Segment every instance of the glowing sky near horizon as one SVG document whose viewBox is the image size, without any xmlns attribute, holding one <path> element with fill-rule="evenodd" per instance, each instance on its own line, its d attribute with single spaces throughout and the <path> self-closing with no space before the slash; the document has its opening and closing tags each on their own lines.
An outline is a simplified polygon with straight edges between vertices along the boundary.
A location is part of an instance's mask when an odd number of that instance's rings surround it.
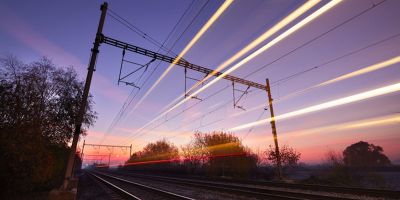
<svg viewBox="0 0 400 200">
<path fill-rule="evenodd" d="M 14 54 L 25 62 L 31 62 L 47 55 L 55 64 L 65 67 L 72 65 L 83 79 L 86 75 L 87 64 L 100 14 L 100 1 L 80 1 L 58 2 L 43 0 L 33 2 L 5 0 L 0 2 L 0 55 Z M 283 120 L 277 122 L 280 144 L 287 144 L 302 152 L 302 161 L 311 163 L 320 162 L 327 150 L 341 151 L 350 144 L 363 140 L 381 146 L 392 161 L 400 162 L 399 135 L 400 125 L 396 113 L 400 113 L 400 92 L 391 93 Z M 329 101 L 384 87 L 400 81 L 400 65 L 398 61 L 400 49 L 400 36 L 394 38 L 281 83 L 273 84 L 272 95 L 277 102 L 274 106 L 276 116 L 303 109 Z M 215 69 L 270 29 L 291 13 L 306 3 L 306 1 L 290 0 L 235 0 L 185 54 L 183 58 L 188 61 L 208 68 Z M 400 33 L 399 11 L 400 1 L 388 0 L 359 17 L 303 47 L 247 78 L 264 85 L 266 77 L 273 82 L 341 56 L 366 45 Z M 266 92 L 255 90 L 238 103 L 249 111 L 234 109 L 232 103 L 202 118 L 198 117 L 211 111 L 232 99 L 232 88 L 228 88 L 173 119 L 171 117 L 196 103 L 196 100 L 189 100 L 143 129 L 144 135 L 133 139 L 133 150 L 140 150 L 146 143 L 165 138 L 179 147 L 189 142 L 194 130 L 205 132 L 226 130 L 257 120 L 264 108 L 257 106 L 266 104 Z M 99 142 L 123 104 L 132 87 L 117 85 L 122 50 L 102 44 L 91 89 L 99 119 L 84 139 L 89 143 Z M 242 78 L 262 66 L 273 61 L 326 31 L 372 6 L 371 1 L 351 0 L 342 2 L 242 65 L 231 74 Z M 130 143 L 133 133 L 155 118 L 160 111 L 184 92 L 184 75 L 182 67 L 173 67 L 146 98 L 129 116 L 120 121 L 106 138 L 104 143 L 117 144 Z M 184 0 L 155 1 L 118 1 L 110 0 L 110 8 L 158 41 L 162 43 L 191 2 Z M 233 132 L 256 152 L 267 148 L 272 142 L 270 126 L 267 122 L 255 127 L 248 127 Z M 220 0 L 209 2 L 177 43 L 173 50 L 177 54 L 184 49 L 224 2 Z M 155 51 L 157 47 L 113 20 L 107 16 L 103 34 L 113 38 Z M 246 53 L 227 66 L 225 70 L 237 64 L 255 50 L 264 46 L 314 12 L 328 4 L 329 0 L 322 0 L 317 5 L 255 46 L 254 50 Z M 170 47 L 207 1 L 201 0 L 195 2 L 165 46 Z M 168 67 L 169 63 L 162 63 L 127 110 L 128 114 Z M 232 83 L 221 80 L 196 95 L 203 98 Z M 117 164 L 126 160 L 128 152 L 114 150 L 111 162 Z M 128 52 L 125 59 L 145 64 L 151 59 Z M 85 154 L 109 154 L 108 149 L 85 148 Z M 122 73 L 127 74 L 136 67 L 125 63 Z M 188 75 L 195 78 L 203 78 L 204 74 L 189 71 Z M 311 87 L 314 89 L 287 98 L 283 97 Z M 263 114 L 261 119 L 266 119 L 270 116 L 268 111 Z M 147 71 L 152 71 L 156 65 L 155 61 Z M 188 80 L 188 88 L 196 83 Z M 164 124 L 153 129 L 159 122 Z"/>
</svg>

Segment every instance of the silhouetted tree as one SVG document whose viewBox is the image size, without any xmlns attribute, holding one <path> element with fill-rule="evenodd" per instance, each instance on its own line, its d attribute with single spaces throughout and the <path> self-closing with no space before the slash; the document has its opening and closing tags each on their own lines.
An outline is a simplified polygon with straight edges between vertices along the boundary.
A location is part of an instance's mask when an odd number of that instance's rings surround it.
<svg viewBox="0 0 400 200">
<path fill-rule="evenodd" d="M 208 159 L 209 153 L 207 150 L 204 139 L 201 133 L 200 132 L 196 132 L 193 139 L 188 144 L 181 147 L 183 159 L 183 163 L 188 171 L 190 172 L 188 173 L 196 173 L 196 171 L 200 170 L 207 161 Z"/>
<path fill-rule="evenodd" d="M 206 134 L 198 132 L 196 132 L 193 139 L 183 150 L 187 154 L 183 153 L 186 161 L 192 163 L 201 164 L 207 171 L 209 175 L 218 176 L 222 176 L 245 177 L 250 175 L 257 168 L 258 157 L 247 148 L 243 146 L 240 140 L 232 134 L 221 132 L 214 132 Z M 190 155 L 191 152 L 196 155 Z"/>
<path fill-rule="evenodd" d="M 345 165 L 350 173 L 352 178 L 357 185 L 356 186 L 366 187 L 385 188 L 390 188 L 384 177 L 376 171 L 377 167 L 383 167 L 391 165 L 389 158 L 383 154 L 383 148 L 379 146 L 373 144 L 369 144 L 368 142 L 361 141 L 348 146 L 343 152 L 343 160 Z"/>
<path fill-rule="evenodd" d="M 126 165 L 131 166 L 130 168 L 144 169 L 161 170 L 166 170 L 172 167 L 170 165 L 176 165 L 179 161 L 179 152 L 177 147 L 171 143 L 169 143 L 165 139 L 152 143 L 150 143 L 145 146 L 142 151 L 137 152 L 133 153 L 129 160 L 127 161 Z"/>
<path fill-rule="evenodd" d="M 284 173 L 288 173 L 293 167 L 297 166 L 301 155 L 301 153 L 296 151 L 295 149 L 285 144 L 281 147 L 279 149 L 281 161 L 282 168 Z M 266 157 L 269 163 L 271 163 L 275 168 L 277 165 L 277 157 L 275 149 L 270 145 L 268 149 L 265 152 Z"/>
<path fill-rule="evenodd" d="M 3 160 L 0 165 L 0 176 L 5 188 L 28 191 L 37 186 L 48 185 L 57 176 L 62 177 L 65 164 L 64 163 L 68 153 L 67 145 L 71 138 L 75 125 L 75 121 L 84 83 L 78 80 L 76 72 L 71 68 L 64 69 L 58 68 L 49 60 L 45 58 L 30 64 L 25 64 L 12 56 L 1 58 L 0 66 L 0 155 Z M 91 98 L 84 119 L 85 128 L 94 123 L 97 114 L 92 110 L 93 102 Z"/>
<path fill-rule="evenodd" d="M 346 165 L 350 167 L 356 167 L 360 168 L 365 167 L 372 167 L 387 166 L 391 164 L 391 163 L 387 156 L 383 154 L 383 148 L 379 146 L 375 146 L 374 144 L 370 144 L 366 142 L 361 141 L 348 146 L 343 152 L 343 160 Z"/>
<path fill-rule="evenodd" d="M 343 160 L 343 156 L 339 153 L 341 152 L 336 152 L 332 150 L 331 150 L 326 153 L 325 158 L 325 165 L 327 168 L 327 172 L 325 176 L 325 179 L 332 183 L 340 185 L 354 185 L 356 184 L 352 177 L 351 173 L 345 165 Z"/>
<path fill-rule="evenodd" d="M 320 184 L 337 185 L 341 186 L 362 187 L 387 189 L 391 186 L 387 184 L 384 177 L 375 171 L 375 167 L 388 165 L 390 162 L 386 156 L 382 154 L 382 148 L 366 142 L 359 142 L 349 146 L 341 153 L 332 151 L 328 151 L 325 157 L 323 168 L 319 171 L 314 172 L 312 176 L 305 181 L 307 183 Z"/>
</svg>

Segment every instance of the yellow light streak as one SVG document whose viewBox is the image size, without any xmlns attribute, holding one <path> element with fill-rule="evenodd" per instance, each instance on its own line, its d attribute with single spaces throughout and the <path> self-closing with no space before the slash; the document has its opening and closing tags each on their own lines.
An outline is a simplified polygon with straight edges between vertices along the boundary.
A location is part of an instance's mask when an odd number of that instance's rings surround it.
<svg viewBox="0 0 400 200">
<path fill-rule="evenodd" d="M 211 26 L 222 14 L 233 2 L 233 0 L 226 0 L 213 15 L 200 30 L 192 39 L 180 53 L 176 58 L 173 63 L 171 63 L 163 73 L 157 80 L 143 96 L 134 107 L 129 114 L 130 114 L 139 107 L 144 100 L 154 89 L 168 73 L 172 68 L 190 49 L 200 38 Z"/>
<path fill-rule="evenodd" d="M 302 94 L 309 91 L 309 90 L 324 86 L 340 81 L 347 79 L 377 70 L 387 67 L 400 62 L 400 56 L 397 56 L 390 59 L 371 65 L 361 69 L 338 77 L 310 87 L 290 94 L 286 95 L 274 102 L 275 103 L 277 103 L 284 100 L 294 96 Z M 248 110 L 231 115 L 230 117 L 236 117 L 265 107 L 266 105 L 265 104 L 261 104 Z"/>
<path fill-rule="evenodd" d="M 400 115 L 394 115 L 396 116 L 392 116 L 389 118 L 380 119 L 369 121 L 362 121 L 358 123 L 345 125 L 340 129 L 351 129 L 368 127 L 375 126 L 385 125 L 389 124 L 398 123 L 400 122 Z"/>
<path fill-rule="evenodd" d="M 388 60 L 380 62 L 375 64 L 356 71 L 349 73 L 333 79 L 324 82 L 304 89 L 284 96 L 280 98 L 279 98 L 277 102 L 305 93 L 313 89 L 331 84 L 340 81 L 357 76 L 367 73 L 384 68 L 400 62 L 400 56 L 398 56 Z"/>
<path fill-rule="evenodd" d="M 320 0 L 310 0 L 305 3 L 297 9 L 275 25 L 249 44 L 234 55 L 223 63 L 214 71 L 206 77 L 200 82 L 191 87 L 188 92 L 192 90 L 211 77 L 217 72 L 225 68 L 241 57 L 255 47 L 270 37 L 278 31 L 290 23 L 295 19 L 303 14 L 314 6 L 320 2 Z M 162 109 L 160 109 L 164 111 L 155 118 L 137 130 L 137 132 L 143 131 L 143 129 L 157 120 L 167 113 L 171 111 L 185 102 L 189 99 L 195 95 L 191 95 L 184 99 L 171 108 L 167 110 L 167 108 L 171 106 L 177 102 L 185 96 L 185 94 L 182 94 Z M 154 88 L 169 71 L 175 63 L 179 60 L 182 56 L 176 59 L 174 63 L 170 65 L 167 69 L 149 90 L 145 94 L 138 102 L 135 107 L 131 110 L 130 114 L 136 109 Z M 188 46 L 191 44 L 190 42 Z"/>
<path fill-rule="evenodd" d="M 200 82 L 199 82 L 189 90 L 189 91 L 198 86 L 202 83 L 207 80 L 211 77 L 215 75 L 218 71 L 221 71 L 238 59 L 247 53 L 255 47 L 273 35 L 286 26 L 294 20 L 306 12 L 314 6 L 320 2 L 320 0 L 310 0 L 312 1 L 308 1 L 301 6 L 283 19 L 265 32 L 260 36 L 227 60 L 225 61 L 210 74 Z"/>
<path fill-rule="evenodd" d="M 292 131 L 287 133 L 281 134 L 281 138 L 287 137 L 290 138 L 321 133 L 326 133 L 334 131 L 341 131 L 345 130 L 358 129 L 370 127 L 374 127 L 395 124 L 399 124 L 400 122 L 400 115 L 398 114 L 394 114 L 396 115 L 391 115 L 380 117 L 361 120 L 356 121 L 347 123 L 344 123 L 327 126 L 314 128 L 305 130 L 300 130 Z"/>
<path fill-rule="evenodd" d="M 286 138 L 303 137 L 307 135 L 317 134 L 320 133 L 325 134 L 330 132 L 365 128 L 376 127 L 388 125 L 399 124 L 400 122 L 400 117 L 399 113 L 394 115 L 389 115 L 381 117 L 372 118 L 361 120 L 359 120 L 347 123 L 343 123 L 332 125 L 303 130 L 292 131 L 281 134 L 281 139 Z M 228 149 L 231 147 L 236 147 L 239 143 L 232 142 L 230 143 L 221 144 L 210 146 L 204 149 L 200 148 L 195 148 L 190 151 L 194 156 L 202 152 L 200 151 L 207 150 L 212 151 Z M 147 159 L 165 156 L 170 154 L 158 154 L 153 157 L 150 157 Z M 181 157 L 185 156 L 185 153 L 179 152 Z"/>
<path fill-rule="evenodd" d="M 400 56 L 397 56 L 390 59 L 371 65 L 361 69 L 338 77 L 310 87 L 290 94 L 284 96 L 280 98 L 276 101 L 273 103 L 277 103 L 284 100 L 304 93 L 309 91 L 309 90 L 324 86 L 340 81 L 351 78 L 381 69 L 392 65 L 400 62 Z M 231 115 L 230 117 L 236 117 L 265 107 L 266 105 L 265 104 L 261 104 L 248 110 Z M 155 121 L 155 120 L 150 122 L 151 123 Z M 155 119 L 157 120 L 158 118 Z"/>
<path fill-rule="evenodd" d="M 282 40 L 298 30 L 324 13 L 332 8 L 342 1 L 343 0 L 333 0 L 308 16 L 304 19 L 274 39 L 245 58 L 222 74 L 211 81 L 193 93 L 188 97 L 184 99 L 168 110 L 162 114 L 167 113 L 171 111 L 187 101 L 187 100 L 196 95 L 217 82 L 224 77 L 237 69 L 255 57 L 262 53 Z"/>
<path fill-rule="evenodd" d="M 360 93 L 342 98 L 323 103 L 312 106 L 302 109 L 287 113 L 274 117 L 275 121 L 289 118 L 302 115 L 335 107 L 359 101 L 368 99 L 374 97 L 399 91 L 400 89 L 400 83 L 396 83 L 391 85 L 372 90 L 366 92 Z M 272 120 L 272 118 L 269 118 L 257 121 L 234 127 L 228 130 L 231 131 L 236 131 L 240 130 L 254 126 L 258 126 L 266 123 Z"/>
<path fill-rule="evenodd" d="M 400 56 L 396 56 L 388 60 L 383 61 L 379 63 L 374 64 L 361 69 L 338 77 L 313 86 L 307 88 L 296 92 L 291 93 L 280 98 L 273 102 L 277 103 L 283 100 L 302 94 L 309 91 L 309 90 L 324 86 L 340 81 L 358 76 L 367 73 L 387 67 L 400 62 Z M 252 111 L 260 109 L 267 106 L 264 104 L 262 104 L 257 106 L 243 112 L 236 113 L 230 116 L 231 117 L 236 117 Z"/>
<path fill-rule="evenodd" d="M 204 147 L 204 148 L 201 147 L 190 149 L 190 152 L 193 153 L 193 157 L 194 156 L 203 152 L 210 152 L 217 151 L 230 150 L 233 148 L 241 147 L 240 143 L 238 142 L 227 142 L 229 143 L 218 144 Z M 161 153 L 151 156 L 145 158 L 149 160 L 165 157 L 167 157 L 173 155 L 172 153 Z M 179 152 L 179 156 L 183 157 L 186 155 L 182 152 Z"/>
<path fill-rule="evenodd" d="M 314 87 L 317 87 L 326 85 L 343 80 L 357 76 L 367 73 L 384 68 L 397 63 L 400 62 L 400 56 L 398 56 L 391 59 L 375 64 L 364 68 L 347 74 L 341 76 L 322 83 Z"/>
<path fill-rule="evenodd" d="M 314 6 L 320 2 L 320 0 L 310 0 L 305 3 L 297 9 L 283 19 L 265 32 L 242 49 L 220 65 L 210 74 L 205 77 L 205 78 L 198 82 L 190 88 L 187 92 L 188 93 L 215 75 L 219 71 L 221 71 L 238 59 L 247 53 L 255 47 L 289 24 L 294 20 L 306 12 Z M 183 93 L 162 109 L 164 111 L 175 103 L 177 102 L 185 96 L 185 93 Z"/>
</svg>

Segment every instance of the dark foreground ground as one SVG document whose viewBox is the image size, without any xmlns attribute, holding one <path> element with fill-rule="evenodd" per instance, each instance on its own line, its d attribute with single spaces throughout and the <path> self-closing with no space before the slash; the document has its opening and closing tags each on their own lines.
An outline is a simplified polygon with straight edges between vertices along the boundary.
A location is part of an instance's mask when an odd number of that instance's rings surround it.
<svg viewBox="0 0 400 200">
<path fill-rule="evenodd" d="M 19 194 L 12 193 L 14 194 L 9 193 L 6 191 L 1 191 L 4 192 L 1 196 L 0 194 L 0 199 L 9 200 L 7 199 L 14 200 L 39 200 L 48 199 L 49 191 L 42 191 L 34 192 L 27 194 L 23 193 Z"/>
<path fill-rule="evenodd" d="M 103 188 L 99 183 L 90 177 L 85 173 L 84 173 L 80 176 L 78 186 L 77 200 L 92 200 L 94 199 L 99 200 L 104 200 L 111 199 L 110 193 L 111 192 L 106 190 L 108 189 Z"/>
</svg>

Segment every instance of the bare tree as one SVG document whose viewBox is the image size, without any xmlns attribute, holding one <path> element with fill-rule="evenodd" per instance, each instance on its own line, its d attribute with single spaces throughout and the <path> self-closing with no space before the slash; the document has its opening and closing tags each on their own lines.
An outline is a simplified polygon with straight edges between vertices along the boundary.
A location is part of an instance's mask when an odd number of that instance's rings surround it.
<svg viewBox="0 0 400 200">
<path fill-rule="evenodd" d="M 293 148 L 285 144 L 281 147 L 279 149 L 281 160 L 281 162 L 284 173 L 288 173 L 291 169 L 298 165 L 298 162 L 302 153 L 298 152 Z M 265 152 L 266 157 L 267 161 L 271 164 L 276 168 L 277 164 L 277 157 L 275 149 L 270 144 L 269 147 Z"/>
<path fill-rule="evenodd" d="M 216 176 L 224 176 L 245 177 L 256 171 L 258 159 L 257 155 L 253 154 L 249 149 L 242 145 L 241 141 L 233 134 L 221 132 L 203 133 L 197 132 L 194 136 L 193 140 L 187 145 L 182 148 L 184 155 L 185 161 L 190 167 L 194 166 L 199 167 L 199 165 L 206 170 L 209 175 Z"/>
<path fill-rule="evenodd" d="M 194 135 L 194 137 L 191 142 L 181 147 L 183 159 L 183 163 L 186 167 L 188 169 L 189 173 L 195 173 L 196 170 L 198 170 L 207 162 L 208 158 L 208 154 L 209 154 L 205 145 L 204 139 L 201 134 L 202 133 L 196 132 Z"/>
<path fill-rule="evenodd" d="M 176 166 L 179 162 L 179 152 L 177 147 L 173 144 L 164 139 L 154 142 L 155 143 L 150 143 L 145 146 L 142 151 L 137 152 L 133 153 L 129 160 L 125 163 L 127 168 L 135 169 L 158 170 L 162 171 L 169 170 L 174 166 Z"/>
</svg>

